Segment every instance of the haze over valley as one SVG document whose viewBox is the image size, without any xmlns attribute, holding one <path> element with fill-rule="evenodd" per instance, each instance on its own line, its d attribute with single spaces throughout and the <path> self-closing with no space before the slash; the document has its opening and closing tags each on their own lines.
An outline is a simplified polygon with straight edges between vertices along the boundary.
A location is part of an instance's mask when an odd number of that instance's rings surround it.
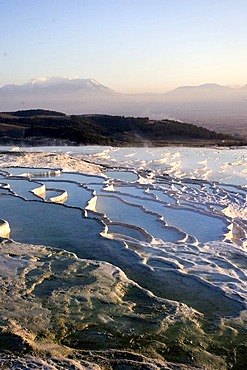
<svg viewBox="0 0 247 370">
<path fill-rule="evenodd" d="M 152 119 L 173 119 L 204 126 L 219 132 L 234 134 L 238 136 L 247 137 L 246 119 L 247 115 L 247 85 L 237 88 L 210 83 L 194 86 L 182 86 L 165 93 L 151 93 L 133 94 L 121 93 L 110 88 L 93 79 L 54 77 L 41 77 L 20 85 L 14 84 L 8 84 L 0 87 L 0 111 L 12 111 L 24 109 L 33 109 L 40 108 L 61 111 L 67 114 L 104 114 L 121 115 L 137 117 L 148 117 Z"/>
</svg>

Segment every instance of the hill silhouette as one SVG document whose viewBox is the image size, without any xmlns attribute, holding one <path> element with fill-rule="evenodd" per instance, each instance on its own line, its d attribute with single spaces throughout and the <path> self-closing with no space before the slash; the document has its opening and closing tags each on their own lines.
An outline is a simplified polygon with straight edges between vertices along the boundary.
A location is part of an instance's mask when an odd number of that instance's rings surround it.
<svg viewBox="0 0 247 370">
<path fill-rule="evenodd" d="M 148 145 L 152 146 L 175 145 L 236 145 L 247 144 L 242 141 L 237 141 L 229 135 L 225 135 L 193 124 L 182 123 L 177 121 L 167 120 L 151 120 L 147 117 L 133 117 L 115 116 L 95 114 L 87 115 L 73 115 L 69 116 L 59 112 L 40 109 L 34 109 L 12 112 L 2 112 L 0 115 L 0 144 L 29 145 L 92 145 L 135 146 Z"/>
</svg>

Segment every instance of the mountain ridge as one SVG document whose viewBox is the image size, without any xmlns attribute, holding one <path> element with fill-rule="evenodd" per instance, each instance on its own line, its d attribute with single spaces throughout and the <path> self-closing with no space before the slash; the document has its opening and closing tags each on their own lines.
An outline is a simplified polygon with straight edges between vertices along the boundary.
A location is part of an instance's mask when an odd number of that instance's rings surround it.
<svg viewBox="0 0 247 370">
<path fill-rule="evenodd" d="M 244 86 L 236 87 L 218 84 L 213 82 L 200 84 L 201 85 L 182 85 L 168 91 L 164 92 L 154 93 L 156 92 L 150 92 L 146 91 L 141 93 L 123 93 L 115 91 L 109 87 L 102 84 L 93 78 L 68 77 L 56 76 L 39 76 L 41 77 L 32 78 L 27 82 L 20 84 L 11 83 L 0 86 L 0 90 L 7 87 L 12 87 L 21 88 L 24 86 L 38 85 L 41 86 L 49 86 L 64 83 L 87 84 L 85 83 L 91 84 L 91 87 L 94 86 L 102 87 L 108 89 L 113 92 L 117 94 L 130 95 L 137 95 L 146 94 L 153 95 L 157 94 L 158 95 L 162 94 L 165 95 L 177 90 L 184 89 L 210 89 L 212 88 L 229 90 L 236 91 L 241 90 L 247 88 L 247 84 L 242 85 Z"/>
<path fill-rule="evenodd" d="M 119 93 L 93 79 L 69 78 L 56 76 L 58 77 L 39 77 L 21 85 L 9 84 L 0 88 L 0 111 L 10 111 L 41 108 L 51 110 L 63 111 L 67 114 L 103 114 L 139 117 L 150 117 L 150 119 L 173 119 L 203 126 L 221 132 L 247 137 L 247 85 L 237 88 L 212 83 L 208 83 L 196 86 L 181 86 L 164 94 L 154 93 L 133 94 Z"/>
<path fill-rule="evenodd" d="M 86 93 L 96 93 L 100 94 L 104 93 L 109 94 L 117 94 L 115 91 L 93 79 L 70 78 L 66 78 L 58 76 L 56 77 L 41 77 L 34 79 L 32 79 L 28 82 L 20 85 L 14 84 L 7 84 L 0 88 L 0 93 L 5 91 L 9 92 L 26 93 L 36 91 L 38 92 L 42 90 L 46 89 L 46 91 L 57 92 L 65 93 L 72 90 L 85 92 Z"/>
</svg>

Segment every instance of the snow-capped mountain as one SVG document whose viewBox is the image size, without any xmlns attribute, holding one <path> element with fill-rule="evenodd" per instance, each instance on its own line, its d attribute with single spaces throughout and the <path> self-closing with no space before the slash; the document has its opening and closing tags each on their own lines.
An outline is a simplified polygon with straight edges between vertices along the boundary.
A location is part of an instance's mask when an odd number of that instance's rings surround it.
<svg viewBox="0 0 247 370">
<path fill-rule="evenodd" d="M 93 95 L 116 94 L 114 91 L 93 79 L 68 78 L 60 77 L 40 77 L 31 80 L 25 84 L 19 85 L 6 85 L 0 88 L 0 94 L 11 93 L 11 94 L 15 93 L 20 94 L 20 93 L 29 94 L 27 93 L 36 94 L 43 93 L 47 94 L 51 94 L 53 93 L 58 94 L 77 93 Z"/>
</svg>

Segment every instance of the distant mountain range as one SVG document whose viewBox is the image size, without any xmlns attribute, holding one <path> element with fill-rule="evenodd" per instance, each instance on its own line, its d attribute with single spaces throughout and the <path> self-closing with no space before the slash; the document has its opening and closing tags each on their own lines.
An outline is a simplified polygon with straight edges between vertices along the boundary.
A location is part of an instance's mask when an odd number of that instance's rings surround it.
<svg viewBox="0 0 247 370">
<path fill-rule="evenodd" d="M 247 137 L 247 86 L 236 88 L 212 84 L 206 84 L 198 86 L 182 86 L 164 94 L 125 94 L 116 92 L 93 79 L 68 78 L 60 77 L 41 77 L 21 85 L 9 84 L 0 88 L 0 111 L 12 111 L 22 109 L 33 109 L 38 108 L 62 111 L 68 114 L 92 114 L 97 113 L 141 117 L 147 116 L 152 119 L 173 119 L 201 125 L 219 131 Z"/>
</svg>

